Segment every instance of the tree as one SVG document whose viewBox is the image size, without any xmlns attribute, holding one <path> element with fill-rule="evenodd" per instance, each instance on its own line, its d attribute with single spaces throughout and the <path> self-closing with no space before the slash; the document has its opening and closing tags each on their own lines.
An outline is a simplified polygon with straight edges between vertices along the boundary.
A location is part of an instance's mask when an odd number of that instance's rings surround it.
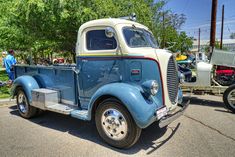
<svg viewBox="0 0 235 157">
<path fill-rule="evenodd" d="M 208 42 L 206 47 L 204 49 L 207 55 L 209 55 L 210 51 L 210 45 L 209 44 L 211 43 Z M 217 49 L 220 49 L 220 41 L 216 40 L 215 43 L 215 47 L 213 48 Z M 222 50 L 223 50 L 227 51 L 228 49 L 228 48 L 223 46 Z"/>
<path fill-rule="evenodd" d="M 235 39 L 235 33 L 231 33 L 230 38 L 231 39 Z"/>
<path fill-rule="evenodd" d="M 41 49 L 45 49 L 54 44 L 54 51 L 62 50 L 71 51 L 75 51 L 75 46 L 78 28 L 84 23 L 90 20 L 101 18 L 116 17 L 129 15 L 133 12 L 136 12 L 139 22 L 144 23 L 148 26 L 152 26 L 152 19 L 153 13 L 149 6 L 153 5 L 153 1 L 149 0 L 148 1 L 142 0 L 131 0 L 128 2 L 124 0 L 119 0 L 115 1 L 111 0 L 93 0 L 89 1 L 85 0 L 81 1 L 73 0 L 66 0 L 62 1 L 54 0 L 49 1 L 39 0 L 21 0 L 23 1 L 13 0 L 5 4 L 6 0 L 0 2 L 2 10 L 6 10 L 7 14 L 0 14 L 3 15 L 0 25 L 4 30 L 7 26 L 8 28 L 5 32 L 0 34 L 1 40 L 7 39 L 7 41 L 2 43 L 2 47 L 12 47 L 13 46 L 18 49 L 26 49 L 30 50 L 32 47 L 36 50 Z M 19 43 L 19 41 L 23 42 L 20 44 L 14 44 L 14 43 Z M 38 48 L 39 45 L 42 48 Z M 24 45 L 24 47 L 20 46 Z"/>
<path fill-rule="evenodd" d="M 189 51 L 190 48 L 192 48 L 193 40 L 192 42 L 193 38 L 188 37 L 185 32 L 181 32 L 178 37 L 179 42 L 178 43 L 178 48 L 180 51 L 181 52 L 185 52 Z"/>
<path fill-rule="evenodd" d="M 81 25 L 87 21 L 102 18 L 107 18 L 111 17 L 115 18 L 129 15 L 134 12 L 137 14 L 137 22 L 143 23 L 145 25 L 150 28 L 162 47 L 164 47 L 161 41 L 165 38 L 166 46 L 172 46 L 172 42 L 178 42 L 178 34 L 176 29 L 179 29 L 186 19 L 184 15 L 175 14 L 169 10 L 163 12 L 162 8 L 167 2 L 163 0 L 159 1 L 151 0 L 115 0 L 117 1 L 109 0 L 61 0 L 20 0 L 22 1 L 14 0 L 9 1 L 7 0 L 0 0 L 0 49 L 7 49 L 12 48 L 21 51 L 25 51 L 33 55 L 36 63 L 39 56 L 50 56 L 51 59 L 54 52 L 64 52 L 74 54 L 77 35 L 78 30 Z M 162 16 L 164 12 L 165 16 L 165 25 L 163 30 Z M 176 51 L 178 46 L 174 46 L 172 50 Z"/>
<path fill-rule="evenodd" d="M 162 6 L 166 5 L 167 1 L 160 1 L 154 15 L 154 26 L 153 30 L 154 34 L 157 38 L 158 43 L 160 48 L 165 48 L 170 50 L 173 52 L 177 52 L 179 51 L 184 52 L 189 50 L 192 46 L 192 38 L 188 37 L 185 32 L 183 33 L 179 33 L 178 31 L 186 21 L 186 16 L 183 14 L 178 14 L 174 13 L 170 10 L 164 10 Z"/>
</svg>

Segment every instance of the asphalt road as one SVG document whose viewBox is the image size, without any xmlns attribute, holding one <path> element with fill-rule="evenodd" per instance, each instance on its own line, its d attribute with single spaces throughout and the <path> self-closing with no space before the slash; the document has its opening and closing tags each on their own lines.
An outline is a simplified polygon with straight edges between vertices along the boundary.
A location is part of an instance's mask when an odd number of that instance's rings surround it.
<svg viewBox="0 0 235 157">
<path fill-rule="evenodd" d="M 25 157 L 28 156 L 86 156 L 86 157 L 93 156 L 143 156 L 166 157 L 193 157 L 197 156 L 208 157 L 206 156 L 215 157 L 230 157 L 235 156 L 235 114 L 230 113 L 224 108 L 221 97 L 213 96 L 192 96 L 191 100 L 191 104 L 183 116 L 164 129 L 159 129 L 155 123 L 143 131 L 139 141 L 135 146 L 127 150 L 121 150 L 113 148 L 104 143 L 99 136 L 93 123 L 84 122 L 64 115 L 48 112 L 36 118 L 30 120 L 24 119 L 19 116 L 15 106 L 0 106 L 0 157 L 9 156 Z"/>
</svg>

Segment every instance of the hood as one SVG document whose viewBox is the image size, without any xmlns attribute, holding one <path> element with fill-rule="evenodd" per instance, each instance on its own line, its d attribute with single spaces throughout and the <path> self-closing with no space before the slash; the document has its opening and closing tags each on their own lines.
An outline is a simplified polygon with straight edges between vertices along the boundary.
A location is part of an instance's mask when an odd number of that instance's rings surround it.
<svg viewBox="0 0 235 157">
<path fill-rule="evenodd" d="M 175 103 L 171 103 L 173 102 L 170 100 L 168 89 L 170 85 L 171 86 L 174 84 L 167 85 L 167 79 L 169 82 L 169 78 L 167 78 L 168 72 L 168 68 L 169 60 L 171 59 L 172 62 L 175 62 L 176 65 L 176 63 L 175 59 L 172 60 L 172 53 L 170 51 L 162 49 L 152 49 L 152 50 L 148 52 L 150 53 L 146 53 L 146 57 L 148 57 L 156 59 L 158 62 L 161 70 L 161 74 L 163 85 L 164 92 L 165 104 L 169 110 L 175 107 L 177 103 L 177 97 Z M 176 74 L 178 74 L 179 73 L 177 71 Z M 174 87 L 177 88 L 178 90 L 178 87 Z M 178 78 L 178 75 L 176 77 Z M 171 87 L 170 87 L 171 89 L 173 88 Z M 171 69 L 170 71 L 172 71 Z M 178 81 L 178 79 L 176 80 Z"/>
</svg>

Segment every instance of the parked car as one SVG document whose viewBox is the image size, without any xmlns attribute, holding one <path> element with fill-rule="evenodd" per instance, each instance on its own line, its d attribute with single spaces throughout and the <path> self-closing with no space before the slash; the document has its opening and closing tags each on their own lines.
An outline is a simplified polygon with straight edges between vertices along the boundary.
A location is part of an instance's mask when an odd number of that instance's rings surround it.
<svg viewBox="0 0 235 157">
<path fill-rule="evenodd" d="M 233 52 L 224 51 L 218 50 L 214 50 L 210 61 L 196 61 L 196 78 L 186 81 L 182 84 L 182 88 L 186 90 L 194 91 L 198 91 L 199 90 L 204 92 L 209 93 L 223 94 L 223 100 L 225 104 L 226 107 L 233 112 L 235 112 L 235 86 L 233 83 L 231 86 L 229 80 L 230 81 L 228 77 L 227 76 L 228 80 L 222 79 L 218 79 L 218 75 L 225 74 L 229 75 L 232 77 L 233 71 L 234 73 L 233 68 L 235 68 L 235 53 Z M 222 67 L 228 67 L 232 68 L 228 71 L 229 70 L 222 70 Z M 213 68 L 217 66 L 221 68 L 216 70 Z M 224 86 L 226 85 L 230 85 L 230 86 Z M 232 78 L 230 79 L 233 80 Z"/>
<path fill-rule="evenodd" d="M 188 57 L 185 55 L 177 54 L 176 57 L 176 61 L 182 61 L 187 59 Z"/>
<path fill-rule="evenodd" d="M 178 61 L 176 57 L 177 63 L 177 64 L 181 66 L 183 68 L 189 68 L 189 69 L 193 67 L 194 69 L 196 59 L 194 55 L 183 55 L 183 57 L 178 57 Z M 179 59 L 180 58 L 182 59 Z"/>
<path fill-rule="evenodd" d="M 83 120 L 89 121 L 94 120 L 99 134 L 104 141 L 115 147 L 122 148 L 126 148 L 130 147 L 138 141 L 142 130 L 157 121 L 160 127 L 165 127 L 181 115 L 182 115 L 189 102 L 182 104 L 177 103 L 182 101 L 182 94 L 179 85 L 177 65 L 173 56 L 166 50 L 159 49 L 152 34 L 146 26 L 135 22 L 121 19 L 114 19 L 110 18 L 91 21 L 84 24 L 79 29 L 76 47 L 77 61 L 75 67 L 63 66 L 27 66 L 19 65 L 15 66 L 15 74 L 16 78 L 12 87 L 12 94 L 16 97 L 18 110 L 21 116 L 25 118 L 30 118 L 36 115 L 43 110 L 47 110 L 64 114 Z"/>
</svg>

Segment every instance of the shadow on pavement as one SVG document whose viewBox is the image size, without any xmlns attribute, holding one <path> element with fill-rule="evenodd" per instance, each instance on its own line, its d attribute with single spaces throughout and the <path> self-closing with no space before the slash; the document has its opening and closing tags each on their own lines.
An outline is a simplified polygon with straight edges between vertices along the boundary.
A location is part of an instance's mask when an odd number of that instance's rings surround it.
<svg viewBox="0 0 235 157">
<path fill-rule="evenodd" d="M 146 154 L 150 154 L 155 151 L 162 146 L 169 140 L 170 140 L 178 129 L 180 125 L 180 123 L 174 128 L 166 127 L 161 129 L 158 127 L 158 123 L 154 123 L 147 128 L 142 130 L 142 132 L 141 136 L 139 140 L 135 145 L 128 149 L 118 149 L 110 146 L 103 141 L 102 140 L 99 136 L 98 132 L 96 130 L 95 124 L 91 122 L 82 121 L 68 116 L 52 112 L 48 112 L 46 111 L 41 115 L 37 117 L 28 120 L 39 125 L 45 127 L 57 130 L 63 132 L 67 132 L 72 135 L 84 139 L 88 140 L 106 147 L 121 153 L 126 154 L 134 154 L 142 150 L 146 150 L 150 149 L 150 151 Z M 17 106 L 13 106 L 9 107 L 11 109 L 10 113 L 14 115 L 20 116 L 16 107 Z M 171 132 L 169 136 L 168 134 L 168 137 L 164 137 L 165 139 L 159 142 L 155 143 L 155 141 L 162 137 L 166 132 L 168 130 L 172 131 Z"/>
<path fill-rule="evenodd" d="M 224 103 L 220 101 L 212 100 L 201 99 L 195 96 L 191 96 L 193 97 L 184 97 L 185 100 L 190 100 L 190 105 L 197 105 L 204 106 L 215 107 L 219 107 L 223 108 L 225 107 Z"/>
<path fill-rule="evenodd" d="M 154 146 L 152 146 L 152 149 L 148 152 L 147 153 L 147 154 L 151 154 L 152 153 L 159 148 L 164 145 L 167 141 L 171 139 L 178 129 L 180 125 L 180 124 L 179 122 L 175 128 L 169 127 L 167 128 L 171 130 L 171 132 L 170 136 L 169 136 L 164 140 L 160 142 L 158 142 L 158 145 Z"/>
<path fill-rule="evenodd" d="M 215 111 L 222 112 L 230 114 L 234 114 L 234 113 L 228 110 L 225 110 L 215 109 Z"/>
<path fill-rule="evenodd" d="M 15 104 L 14 106 L 10 106 L 9 109 L 13 109 L 13 110 L 17 109 L 17 106 Z"/>
</svg>

